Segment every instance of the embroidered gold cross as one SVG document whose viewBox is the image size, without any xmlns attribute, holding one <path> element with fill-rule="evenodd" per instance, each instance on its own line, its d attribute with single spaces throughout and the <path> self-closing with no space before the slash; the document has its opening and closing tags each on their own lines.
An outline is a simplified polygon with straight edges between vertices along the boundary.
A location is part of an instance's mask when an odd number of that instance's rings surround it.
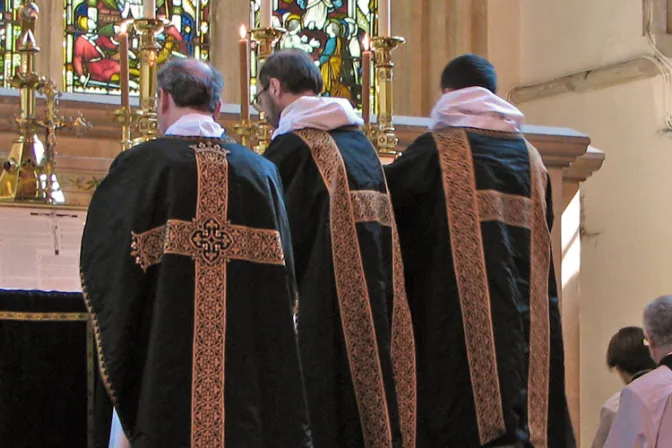
<svg viewBox="0 0 672 448">
<path fill-rule="evenodd" d="M 228 171 L 227 152 L 217 144 L 209 142 L 191 146 L 196 156 L 198 179 L 198 189 L 196 215 L 192 221 L 171 219 L 162 225 L 140 234 L 132 233 L 132 255 L 139 266 L 145 271 L 151 266 L 160 263 L 165 254 L 188 256 L 193 258 L 195 267 L 194 318 L 192 381 L 192 418 L 191 429 L 192 447 L 223 448 L 225 444 L 225 362 L 227 263 L 232 260 L 244 260 L 256 263 L 280 265 L 285 264 L 280 235 L 277 230 L 252 228 L 233 224 L 228 220 Z"/>
</svg>

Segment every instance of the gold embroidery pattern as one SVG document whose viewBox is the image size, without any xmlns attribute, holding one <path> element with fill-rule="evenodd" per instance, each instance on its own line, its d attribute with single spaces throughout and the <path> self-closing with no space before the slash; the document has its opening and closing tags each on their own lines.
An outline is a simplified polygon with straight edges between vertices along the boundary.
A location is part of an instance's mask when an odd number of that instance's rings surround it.
<svg viewBox="0 0 672 448">
<path fill-rule="evenodd" d="M 196 156 L 198 179 L 198 191 L 196 217 L 190 221 L 171 219 L 165 224 L 140 234 L 133 233 L 132 238 L 131 254 L 143 270 L 160 262 L 164 254 L 184 255 L 193 258 L 195 266 L 194 327 L 193 345 L 191 446 L 195 448 L 223 448 L 225 444 L 225 374 L 227 263 L 231 260 L 243 260 L 264 264 L 285 265 L 279 231 L 267 229 L 257 229 L 231 224 L 228 218 L 228 171 L 227 152 L 214 141 L 191 146 Z"/>
<path fill-rule="evenodd" d="M 454 259 L 454 266 L 462 312 L 466 346 L 480 439 L 480 443 L 484 445 L 501 436 L 506 432 L 499 383 L 489 290 L 480 223 L 472 155 L 466 131 L 455 128 L 446 128 L 434 134 L 441 166 L 447 214 Z"/>
<path fill-rule="evenodd" d="M 417 399 L 416 354 L 412 318 L 406 292 L 403 261 L 396 221 L 391 218 L 392 230 L 393 283 L 394 293 L 394 300 L 392 324 L 392 345 L 391 349 L 399 412 L 399 416 L 403 442 L 403 447 L 416 447 L 417 417 Z M 389 191 L 386 180 L 386 191 Z"/>
<path fill-rule="evenodd" d="M 74 322 L 79 321 L 88 321 L 90 316 L 86 313 L 66 312 L 24 312 L 0 311 L 0 320 L 23 321 L 34 321 L 38 322 L 59 321 L 70 321 Z"/>
<path fill-rule="evenodd" d="M 332 244 L 332 252 L 340 314 L 352 379 L 357 399 L 365 446 L 379 448 L 392 447 L 392 434 L 375 330 L 358 238 L 345 166 L 336 144 L 327 132 L 306 129 L 295 132 L 309 146 L 311 153 L 330 195 L 330 220 Z"/>
<path fill-rule="evenodd" d="M 376 222 L 388 227 L 392 226 L 392 217 L 390 200 L 388 194 L 376 191 L 360 190 L 351 192 L 351 201 L 353 206 L 355 219 L 356 223 L 369 222 Z"/>
<path fill-rule="evenodd" d="M 513 195 L 507 194 L 492 190 L 478 190 L 478 201 L 480 221 L 499 221 L 511 226 L 526 228 L 530 228 L 532 203 L 530 199 L 523 196 Z"/>
<path fill-rule="evenodd" d="M 166 224 L 140 234 L 132 233 L 132 250 L 131 255 L 136 259 L 136 263 L 145 271 L 151 266 L 160 263 L 164 254 L 174 254 L 195 257 L 194 246 L 200 251 L 210 263 L 216 263 L 221 256 L 227 260 L 246 260 L 260 263 L 284 265 L 284 257 L 279 231 L 263 229 L 254 229 L 243 226 L 233 225 L 227 222 L 221 225 L 215 220 L 209 220 L 199 223 L 195 220 L 187 221 L 170 219 Z"/>
<path fill-rule="evenodd" d="M 535 447 L 544 448 L 548 446 L 547 433 L 548 419 L 550 368 L 550 324 L 548 286 L 551 256 L 551 239 L 546 216 L 546 190 L 547 172 L 539 153 L 531 144 L 527 143 L 529 156 L 532 193 L 531 250 L 530 279 L 530 335 L 528 389 L 528 414 L 531 442 Z"/>
<path fill-rule="evenodd" d="M 136 259 L 136 263 L 140 265 L 145 273 L 149 267 L 159 263 L 163 254 L 163 247 L 165 236 L 165 226 L 162 225 L 141 234 L 132 233 L 132 250 L 131 255 Z"/>
<path fill-rule="evenodd" d="M 117 406 L 118 402 L 116 393 L 111 383 L 107 369 L 102 347 L 101 332 L 97 316 L 93 309 L 93 306 L 89 297 L 83 272 L 80 266 L 80 277 L 85 305 L 88 311 L 91 324 L 93 328 L 93 332 L 95 341 L 98 360 L 98 366 L 101 376 L 101 380 L 114 406 Z"/>
</svg>

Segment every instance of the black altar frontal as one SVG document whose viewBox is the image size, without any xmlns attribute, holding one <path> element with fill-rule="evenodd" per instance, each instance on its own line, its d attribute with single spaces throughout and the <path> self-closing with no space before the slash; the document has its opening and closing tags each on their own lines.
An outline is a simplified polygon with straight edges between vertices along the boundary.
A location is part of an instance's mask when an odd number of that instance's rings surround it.
<svg viewBox="0 0 672 448">
<path fill-rule="evenodd" d="M 100 415 L 112 415 L 110 400 L 94 400 L 97 395 L 106 393 L 98 374 L 95 344 L 79 283 L 78 264 L 79 243 L 85 212 L 72 211 L 58 212 L 22 207 L 0 207 L 0 448 L 93 448 L 105 443 L 109 435 L 110 421 L 100 421 Z M 94 402 L 98 406 L 106 409 L 94 409 Z"/>
</svg>

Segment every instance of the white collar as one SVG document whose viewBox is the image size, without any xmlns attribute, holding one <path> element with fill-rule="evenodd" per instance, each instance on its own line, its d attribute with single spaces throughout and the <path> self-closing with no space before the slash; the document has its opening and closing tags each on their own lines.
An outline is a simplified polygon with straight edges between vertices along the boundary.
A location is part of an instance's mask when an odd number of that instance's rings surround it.
<svg viewBox="0 0 672 448">
<path fill-rule="evenodd" d="M 296 130 L 309 128 L 326 131 L 330 131 L 345 126 L 363 126 L 364 122 L 356 113 L 350 102 L 343 98 L 308 96 L 304 96 L 299 98 L 284 109 L 281 115 L 278 127 L 273 134 L 273 138 Z"/>
<path fill-rule="evenodd" d="M 520 132 L 524 121 L 524 114 L 514 106 L 483 87 L 470 87 L 449 92 L 443 95 L 435 105 L 431 114 L 432 122 L 430 129 L 435 131 L 444 127 L 469 127 L 496 131 L 513 132 Z"/>
<path fill-rule="evenodd" d="M 196 113 L 190 113 L 181 117 L 166 130 L 165 135 L 189 137 L 193 137 L 197 136 L 202 137 L 221 137 L 224 133 L 224 129 L 214 120 L 212 116 Z"/>
</svg>

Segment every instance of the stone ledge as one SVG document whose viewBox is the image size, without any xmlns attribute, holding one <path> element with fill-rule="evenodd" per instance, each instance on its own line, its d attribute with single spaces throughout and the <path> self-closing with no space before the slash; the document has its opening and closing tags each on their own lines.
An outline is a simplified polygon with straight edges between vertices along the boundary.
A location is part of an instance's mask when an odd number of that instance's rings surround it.
<svg viewBox="0 0 672 448">
<path fill-rule="evenodd" d="M 56 150 L 56 169 L 69 202 L 73 205 L 83 206 L 87 205 L 96 182 L 100 181 L 106 174 L 112 161 L 120 153 L 120 128 L 112 122 L 112 112 L 119 107 L 117 97 L 75 94 L 64 94 L 59 105 L 60 115 L 73 116 L 80 112 L 93 124 L 93 128 L 81 137 L 76 137 L 73 131 L 67 131 L 59 134 Z M 571 129 L 528 125 L 524 127 L 524 134 L 539 150 L 545 163 L 550 168 L 565 169 L 586 152 L 590 141 L 588 137 Z M 399 150 L 402 151 L 419 136 L 426 132 L 431 121 L 427 118 L 417 117 L 395 117 L 394 120 L 399 138 Z M 0 88 L 0 114 L 9 117 L 18 112 L 18 91 Z M 0 159 L 4 160 L 16 135 L 10 121 L 0 122 Z M 239 105 L 225 105 L 219 122 L 226 128 L 230 135 L 235 135 L 232 131 L 239 118 Z M 567 172 L 572 176 L 577 176 L 581 165 Z M 38 111 L 42 110 L 44 99 L 38 99 Z M 137 104 L 137 98 L 131 98 L 131 105 Z"/>
</svg>

